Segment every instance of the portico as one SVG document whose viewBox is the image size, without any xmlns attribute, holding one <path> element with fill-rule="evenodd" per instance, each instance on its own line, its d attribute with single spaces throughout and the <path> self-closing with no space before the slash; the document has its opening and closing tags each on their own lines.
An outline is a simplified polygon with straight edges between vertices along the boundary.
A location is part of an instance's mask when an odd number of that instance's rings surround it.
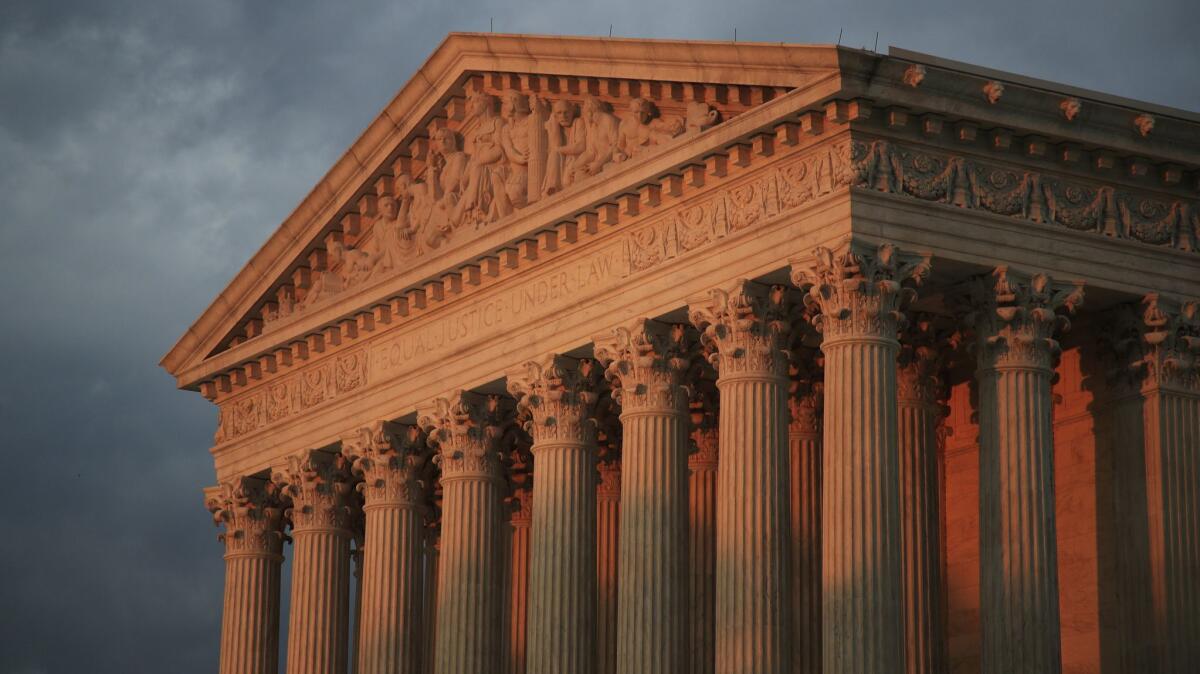
<svg viewBox="0 0 1200 674">
<path fill-rule="evenodd" d="M 1200 659 L 1200 529 L 1200 116 L 897 50 L 888 55 L 824 46 L 451 34 L 162 362 L 184 388 L 198 390 L 220 409 L 207 504 L 225 533 L 227 573 L 221 673 L 278 672 L 280 592 L 291 590 L 286 672 L 588 674 L 926 672 L 1189 671 Z M 361 596 L 350 611 L 352 551 L 361 556 Z M 279 587 L 285 558 L 293 587 Z"/>
</svg>

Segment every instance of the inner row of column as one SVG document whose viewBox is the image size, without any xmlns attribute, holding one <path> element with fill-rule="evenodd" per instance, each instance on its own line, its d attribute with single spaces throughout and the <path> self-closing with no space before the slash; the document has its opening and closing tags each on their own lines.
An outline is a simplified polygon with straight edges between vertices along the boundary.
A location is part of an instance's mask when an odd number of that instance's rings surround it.
<svg viewBox="0 0 1200 674">
<path fill-rule="evenodd" d="M 531 446 L 522 449 L 499 397 L 458 392 L 419 410 L 418 429 L 380 423 L 344 438 L 341 456 L 311 454 L 273 482 L 291 497 L 295 561 L 288 672 L 342 672 L 347 658 L 346 593 L 354 498 L 347 490 L 351 470 L 361 480 L 364 541 L 355 672 L 528 673 L 825 672 L 889 672 L 907 658 L 907 671 L 945 671 L 945 645 L 940 620 L 936 464 L 936 345 L 900 347 L 901 309 L 912 297 L 902 282 L 921 278 L 923 260 L 897 262 L 892 250 L 817 256 L 792 274 L 809 298 L 808 314 L 820 334 L 803 331 L 786 289 L 743 281 L 695 300 L 688 309 L 700 341 L 682 326 L 639 320 L 597 338 L 594 360 L 551 356 L 522 366 L 507 378 Z M 611 477 L 597 492 L 597 454 L 606 442 L 610 453 L 619 451 L 619 508 Z M 274 671 L 269 657 L 226 663 L 224 643 L 222 672 Z M 435 463 L 440 472 L 439 509 L 430 508 Z M 605 404 L 620 415 L 618 425 L 602 424 Z M 611 397 L 602 397 L 601 376 L 610 381 Z M 1019 450 L 1036 457 L 1045 447 Z M 717 381 L 702 375 L 711 364 Z"/>
</svg>

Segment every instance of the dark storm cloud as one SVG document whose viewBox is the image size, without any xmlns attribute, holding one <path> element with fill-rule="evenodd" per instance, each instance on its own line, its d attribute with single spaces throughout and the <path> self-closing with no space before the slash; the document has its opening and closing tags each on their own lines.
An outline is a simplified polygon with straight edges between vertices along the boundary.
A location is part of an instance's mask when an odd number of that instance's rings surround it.
<svg viewBox="0 0 1200 674">
<path fill-rule="evenodd" d="M 198 395 L 177 392 L 156 361 L 450 30 L 486 30 L 492 16 L 498 31 L 607 34 L 705 39 L 729 38 L 735 25 L 740 39 L 832 43 L 843 26 L 845 44 L 870 47 L 879 29 L 880 42 L 1187 109 L 1200 109 L 1200 55 L 1191 34 L 1200 22 L 1195 3 L 998 3 L 989 11 L 958 2 L 927 3 L 733 2 L 702 9 L 694 2 L 574 4 L 460 3 L 217 2 L 32 2 L 0 7 L 0 264 L 6 280 L 0 293 L 0 350 L 6 357 L 0 396 L 0 442 L 6 467 L 0 547 L 0 674 L 170 672 L 189 674 L 215 670 L 221 596 L 221 553 L 198 490 L 214 479 L 207 452 L 215 413 Z"/>
</svg>

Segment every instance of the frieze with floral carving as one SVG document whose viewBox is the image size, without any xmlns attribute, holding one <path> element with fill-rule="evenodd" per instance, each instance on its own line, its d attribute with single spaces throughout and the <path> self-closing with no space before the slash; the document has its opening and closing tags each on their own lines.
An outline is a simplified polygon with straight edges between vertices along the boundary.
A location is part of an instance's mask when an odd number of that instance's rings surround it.
<svg viewBox="0 0 1200 674">
<path fill-rule="evenodd" d="M 1042 223 L 1059 225 L 1071 230 L 1189 251 L 1200 250 L 1200 203 L 1140 193 L 1129 189 L 1029 170 L 1012 168 L 987 161 L 898 145 L 885 140 L 866 142 L 854 141 L 851 154 L 856 186 Z"/>
</svg>

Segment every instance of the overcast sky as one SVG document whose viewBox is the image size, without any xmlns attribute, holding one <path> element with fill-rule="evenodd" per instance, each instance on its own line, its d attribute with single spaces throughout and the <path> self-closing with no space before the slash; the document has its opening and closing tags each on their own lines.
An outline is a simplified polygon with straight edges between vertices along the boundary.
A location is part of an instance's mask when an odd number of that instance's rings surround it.
<svg viewBox="0 0 1200 674">
<path fill-rule="evenodd" d="M 0 497 L 0 674 L 206 673 L 216 671 L 223 572 L 222 551 L 199 490 L 215 480 L 208 449 L 215 423 L 215 409 L 197 394 L 177 391 L 157 361 L 449 31 L 495 31 L 607 35 L 677 38 L 730 39 L 736 25 L 739 40 L 833 43 L 844 28 L 844 45 L 892 45 L 1185 109 L 1200 110 L 1200 4 L 1193 0 L 1063 2 L 1010 0 L 981 12 L 974 2 L 679 2 L 342 2 L 227 2 L 0 0 L 0 313 L 0 443 L 6 476 Z"/>
</svg>

